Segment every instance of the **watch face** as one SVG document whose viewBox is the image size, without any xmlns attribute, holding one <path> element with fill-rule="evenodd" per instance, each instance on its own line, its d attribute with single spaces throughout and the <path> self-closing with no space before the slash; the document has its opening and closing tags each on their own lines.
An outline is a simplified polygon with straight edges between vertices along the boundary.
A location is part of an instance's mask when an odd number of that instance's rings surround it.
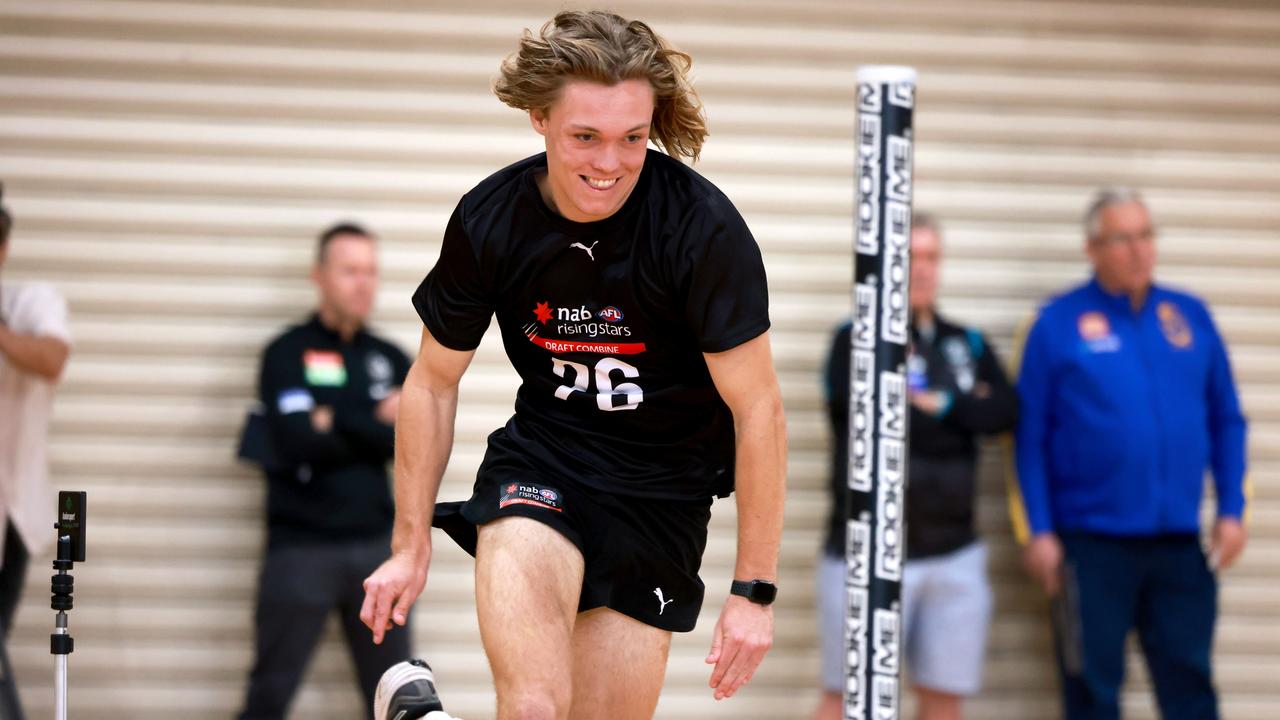
<svg viewBox="0 0 1280 720">
<path fill-rule="evenodd" d="M 761 581 L 753 581 L 750 596 L 751 599 L 762 604 L 770 604 L 776 599 L 777 587 L 772 583 Z"/>
</svg>

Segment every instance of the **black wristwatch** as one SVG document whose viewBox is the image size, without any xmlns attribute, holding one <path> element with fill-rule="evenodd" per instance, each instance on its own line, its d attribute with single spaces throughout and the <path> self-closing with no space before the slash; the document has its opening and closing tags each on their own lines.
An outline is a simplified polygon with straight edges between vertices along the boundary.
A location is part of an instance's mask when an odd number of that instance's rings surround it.
<svg viewBox="0 0 1280 720">
<path fill-rule="evenodd" d="M 744 581 L 734 580 L 731 585 L 731 594 L 744 597 L 754 603 L 766 606 L 773 603 L 777 594 L 777 587 L 775 583 L 765 580 L 755 579 L 750 581 Z"/>
</svg>

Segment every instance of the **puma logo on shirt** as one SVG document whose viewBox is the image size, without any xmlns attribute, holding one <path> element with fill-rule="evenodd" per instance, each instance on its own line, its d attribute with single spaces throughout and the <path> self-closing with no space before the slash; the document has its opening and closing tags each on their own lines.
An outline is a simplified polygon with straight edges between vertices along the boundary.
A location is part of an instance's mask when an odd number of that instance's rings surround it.
<svg viewBox="0 0 1280 720">
<path fill-rule="evenodd" d="M 578 248 L 586 252 L 592 261 L 594 261 L 593 248 L 597 245 L 599 241 L 595 241 L 589 248 L 578 241 L 570 245 L 571 248 Z"/>
</svg>

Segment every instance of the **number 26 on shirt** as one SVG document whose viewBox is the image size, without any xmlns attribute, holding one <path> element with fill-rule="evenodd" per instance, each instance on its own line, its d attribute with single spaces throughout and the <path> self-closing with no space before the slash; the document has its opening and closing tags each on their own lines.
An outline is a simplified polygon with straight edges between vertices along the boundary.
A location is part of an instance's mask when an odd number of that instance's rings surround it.
<svg viewBox="0 0 1280 720">
<path fill-rule="evenodd" d="M 636 378 L 640 375 L 638 369 L 616 358 L 606 357 L 596 363 L 594 375 L 597 392 L 596 401 L 600 410 L 607 412 L 636 409 L 643 400 L 643 391 L 636 383 L 624 382 L 614 384 L 613 376 L 615 372 L 621 373 L 622 378 Z M 570 370 L 573 372 L 572 385 L 561 385 L 555 391 L 555 396 L 566 401 L 573 392 L 589 392 L 591 376 L 589 368 L 584 364 L 553 357 L 553 371 L 558 377 L 565 378 Z M 622 404 L 614 404 L 615 397 L 623 400 Z"/>
</svg>

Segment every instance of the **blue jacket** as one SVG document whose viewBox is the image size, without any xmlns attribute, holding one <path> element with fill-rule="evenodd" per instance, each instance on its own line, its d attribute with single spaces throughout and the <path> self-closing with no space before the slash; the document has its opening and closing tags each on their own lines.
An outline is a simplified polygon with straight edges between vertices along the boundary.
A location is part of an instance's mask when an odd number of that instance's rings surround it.
<svg viewBox="0 0 1280 720">
<path fill-rule="evenodd" d="M 1245 507 L 1246 423 L 1240 409 L 1227 353 L 1205 304 L 1192 296 L 1155 285 L 1141 310 L 1132 311 L 1128 296 L 1109 295 L 1095 279 L 1054 299 L 1041 310 L 1026 340 L 1018 384 L 1022 408 L 1016 436 L 1016 464 L 1024 518 L 1019 518 L 1015 501 L 1015 528 L 1022 537 L 1052 531 L 1079 530 L 1127 536 L 1198 532 L 1205 468 L 1213 469 L 1219 516 L 1241 518 Z"/>
</svg>

